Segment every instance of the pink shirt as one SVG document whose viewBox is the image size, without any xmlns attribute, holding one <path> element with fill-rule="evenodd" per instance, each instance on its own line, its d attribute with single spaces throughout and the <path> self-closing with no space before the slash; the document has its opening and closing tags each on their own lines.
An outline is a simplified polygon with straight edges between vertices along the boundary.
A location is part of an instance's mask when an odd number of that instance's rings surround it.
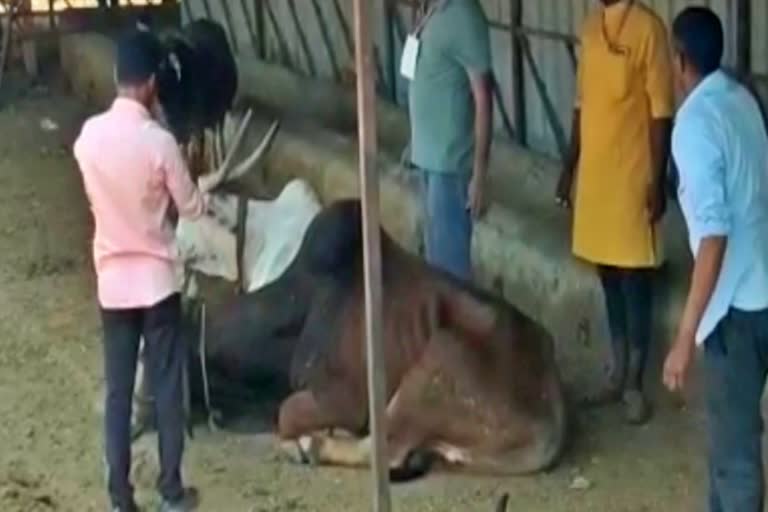
<svg viewBox="0 0 768 512">
<path fill-rule="evenodd" d="M 156 122 L 142 105 L 130 99 L 117 98 L 109 110 L 86 121 L 74 146 L 74 153 L 79 165 L 95 222 L 93 254 L 98 281 L 98 295 L 101 306 L 108 309 L 120 309 L 150 307 L 180 289 L 175 270 L 177 252 L 174 229 L 168 217 L 169 207 L 174 203 L 180 216 L 194 218 L 203 214 L 205 207 L 203 196 L 192 181 L 180 150 L 173 136 Z"/>
</svg>

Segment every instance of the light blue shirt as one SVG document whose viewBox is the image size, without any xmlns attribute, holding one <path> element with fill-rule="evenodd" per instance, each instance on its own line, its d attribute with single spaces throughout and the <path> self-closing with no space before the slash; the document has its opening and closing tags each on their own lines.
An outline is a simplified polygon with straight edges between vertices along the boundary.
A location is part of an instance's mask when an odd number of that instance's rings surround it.
<svg viewBox="0 0 768 512">
<path fill-rule="evenodd" d="M 686 99 L 678 112 L 672 139 L 672 153 L 679 172 L 679 201 L 688 229 L 690 248 L 695 257 L 702 239 L 713 236 L 727 236 L 727 244 L 722 267 L 714 292 L 696 333 L 696 341 L 699 345 L 712 333 L 731 308 L 746 311 L 756 311 L 768 308 L 768 139 L 757 102 L 748 90 L 719 70 L 705 78 Z"/>
</svg>

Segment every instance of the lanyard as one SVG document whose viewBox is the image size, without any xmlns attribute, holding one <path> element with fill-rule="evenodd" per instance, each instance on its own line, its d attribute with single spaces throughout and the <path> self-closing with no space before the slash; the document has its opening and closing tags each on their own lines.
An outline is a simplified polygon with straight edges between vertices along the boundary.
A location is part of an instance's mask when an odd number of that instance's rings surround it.
<svg viewBox="0 0 768 512">
<path fill-rule="evenodd" d="M 426 12 L 418 22 L 415 27 L 412 34 L 414 37 L 418 38 L 420 34 L 423 30 L 431 17 L 436 11 L 444 6 L 447 2 L 447 0 L 433 0 L 427 9 Z"/>
<path fill-rule="evenodd" d="M 626 24 L 630 12 L 634 6 L 634 0 L 629 0 L 628 4 L 625 8 L 617 31 L 615 35 L 616 40 L 613 40 L 609 37 L 606 22 L 605 7 L 602 11 L 601 25 L 603 38 L 605 41 L 610 51 L 615 54 L 622 54 L 624 53 L 622 49 L 617 43 L 618 40 Z"/>
</svg>

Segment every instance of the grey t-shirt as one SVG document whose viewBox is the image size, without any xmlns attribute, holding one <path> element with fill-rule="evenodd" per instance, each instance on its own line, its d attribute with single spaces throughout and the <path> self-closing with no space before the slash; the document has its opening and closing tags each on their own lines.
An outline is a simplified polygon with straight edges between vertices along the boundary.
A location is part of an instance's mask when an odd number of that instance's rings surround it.
<svg viewBox="0 0 768 512">
<path fill-rule="evenodd" d="M 472 168 L 474 145 L 474 119 L 475 111 L 468 71 L 489 72 L 492 68 L 489 27 L 488 21 L 478 0 L 446 0 L 428 20 L 420 35 L 420 46 L 414 79 L 410 85 L 409 103 L 411 127 L 411 161 L 417 167 L 436 172 L 462 173 L 470 172 Z"/>
</svg>

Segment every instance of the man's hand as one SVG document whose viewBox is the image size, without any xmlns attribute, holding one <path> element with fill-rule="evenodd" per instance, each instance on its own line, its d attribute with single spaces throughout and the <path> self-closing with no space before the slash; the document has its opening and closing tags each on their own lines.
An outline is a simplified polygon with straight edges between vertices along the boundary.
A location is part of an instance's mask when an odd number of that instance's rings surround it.
<svg viewBox="0 0 768 512">
<path fill-rule="evenodd" d="M 487 207 L 485 189 L 485 179 L 477 175 L 482 173 L 475 172 L 470 182 L 468 193 L 468 202 L 467 207 L 474 219 L 478 219 L 485 214 L 486 208 Z"/>
<path fill-rule="evenodd" d="M 695 343 L 694 334 L 690 333 L 680 333 L 678 336 L 666 358 L 663 374 L 663 381 L 666 387 L 672 392 L 677 392 L 682 391 L 685 385 L 695 349 Z"/>
</svg>

